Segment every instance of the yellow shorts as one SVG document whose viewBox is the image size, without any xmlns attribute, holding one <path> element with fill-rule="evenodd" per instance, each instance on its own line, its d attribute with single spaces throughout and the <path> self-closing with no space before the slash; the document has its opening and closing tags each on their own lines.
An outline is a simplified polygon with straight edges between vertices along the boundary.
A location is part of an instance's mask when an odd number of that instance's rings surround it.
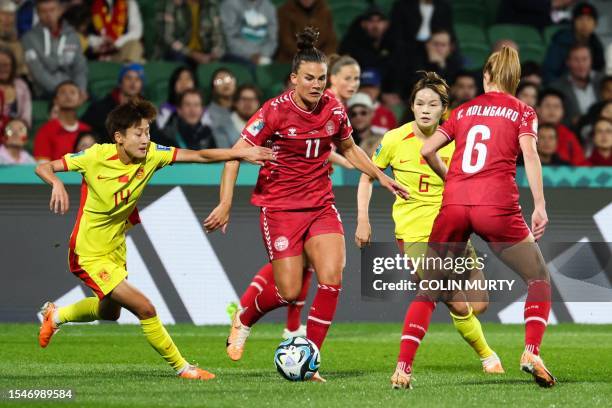
<svg viewBox="0 0 612 408">
<path fill-rule="evenodd" d="M 69 259 L 70 271 L 85 283 L 98 297 L 101 300 L 117 286 L 122 281 L 128 277 L 126 266 L 126 245 L 124 243 L 112 251 L 102 256 L 81 256 L 77 254 L 71 249 L 69 253 Z"/>
</svg>

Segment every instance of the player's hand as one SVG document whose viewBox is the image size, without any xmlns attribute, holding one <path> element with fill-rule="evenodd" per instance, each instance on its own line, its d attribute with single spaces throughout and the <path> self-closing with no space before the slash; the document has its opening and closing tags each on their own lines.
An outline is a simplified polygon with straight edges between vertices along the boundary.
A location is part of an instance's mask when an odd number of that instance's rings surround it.
<svg viewBox="0 0 612 408">
<path fill-rule="evenodd" d="M 371 236 L 371 227 L 368 221 L 358 222 L 355 234 L 355 241 L 356 245 L 360 248 L 370 244 Z"/>
<path fill-rule="evenodd" d="M 63 183 L 57 183 L 53 185 L 52 190 L 50 204 L 50 210 L 55 213 L 63 215 L 68 211 L 69 207 L 69 197 Z"/>
<path fill-rule="evenodd" d="M 532 215 L 532 232 L 534 236 L 535 240 L 539 240 L 543 235 L 545 231 L 546 226 L 548 223 L 548 219 L 545 207 L 536 207 Z"/>
<path fill-rule="evenodd" d="M 264 162 L 270 160 L 276 160 L 276 153 L 274 153 L 272 149 L 267 148 L 258 146 L 254 146 L 252 147 L 244 148 L 241 157 L 244 160 L 257 165 L 264 165 Z"/>
<path fill-rule="evenodd" d="M 382 186 L 386 188 L 395 195 L 396 195 L 404 199 L 408 199 L 409 195 L 408 191 L 401 185 L 383 173 L 379 180 L 378 180 Z"/>
<path fill-rule="evenodd" d="M 220 228 L 222 233 L 225 233 L 229 222 L 230 206 L 223 204 L 219 204 L 202 223 L 207 233 L 213 232 Z"/>
</svg>

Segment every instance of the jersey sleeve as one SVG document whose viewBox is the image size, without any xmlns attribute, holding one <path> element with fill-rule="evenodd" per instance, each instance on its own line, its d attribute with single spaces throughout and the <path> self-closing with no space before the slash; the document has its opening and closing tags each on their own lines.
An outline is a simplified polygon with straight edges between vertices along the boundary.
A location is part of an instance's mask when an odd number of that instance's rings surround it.
<svg viewBox="0 0 612 408">
<path fill-rule="evenodd" d="M 353 129 L 347 114 L 346 111 L 342 110 L 342 116 L 340 122 L 340 127 L 338 132 L 334 138 L 336 142 L 340 142 L 347 139 L 352 136 Z"/>
<path fill-rule="evenodd" d="M 81 173 L 85 173 L 91 165 L 97 158 L 101 145 L 95 144 L 89 148 L 79 152 L 75 153 L 69 153 L 65 155 L 61 159 L 63 163 L 65 171 L 76 171 Z"/>
<path fill-rule="evenodd" d="M 274 133 L 272 122 L 273 116 L 269 104 L 266 104 L 256 112 L 249 120 L 241 133 L 241 138 L 255 146 L 263 146 L 268 138 Z"/>
<path fill-rule="evenodd" d="M 178 150 L 177 148 L 162 145 L 151 142 L 151 146 L 147 155 L 151 155 L 152 160 L 156 163 L 156 168 L 160 169 L 170 164 L 174 163 Z"/>
<path fill-rule="evenodd" d="M 449 141 L 453 141 L 455 137 L 456 122 L 457 120 L 456 116 L 458 111 L 455 109 L 451 114 L 450 118 L 446 121 L 440 126 L 438 128 L 439 131 L 446 136 Z"/>
<path fill-rule="evenodd" d="M 380 143 L 376 149 L 373 155 L 372 160 L 376 166 L 382 169 L 386 169 L 390 164 L 393 158 L 394 146 L 390 132 L 386 132 Z"/>
<path fill-rule="evenodd" d="M 528 106 L 524 111 L 521 120 L 521 122 L 519 126 L 518 135 L 519 138 L 523 136 L 529 136 L 534 137 L 537 141 L 538 123 L 537 115 L 535 111 L 532 107 Z"/>
</svg>

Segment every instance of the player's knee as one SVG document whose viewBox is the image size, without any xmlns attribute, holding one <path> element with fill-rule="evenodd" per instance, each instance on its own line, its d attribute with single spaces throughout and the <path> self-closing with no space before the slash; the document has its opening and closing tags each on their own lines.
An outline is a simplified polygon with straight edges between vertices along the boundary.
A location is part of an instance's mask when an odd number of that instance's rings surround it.
<svg viewBox="0 0 612 408">
<path fill-rule="evenodd" d="M 487 310 L 489 303 L 487 302 L 471 302 L 470 305 L 474 314 L 479 315 L 483 313 Z"/>
<path fill-rule="evenodd" d="M 331 285 L 341 285 L 342 279 L 342 272 L 343 268 L 339 265 L 326 268 L 321 268 L 321 271 L 317 270 L 317 277 L 320 283 Z"/>
<path fill-rule="evenodd" d="M 156 316 L 156 310 L 152 303 L 148 300 L 142 304 L 140 307 L 138 312 L 139 316 L 140 319 L 143 320 L 151 318 Z"/>
<path fill-rule="evenodd" d="M 283 288 L 282 291 L 279 287 L 279 294 L 285 301 L 289 302 L 293 302 L 297 300 L 299 296 L 301 291 L 301 287 L 291 287 L 287 288 Z"/>
<path fill-rule="evenodd" d="M 119 320 L 121 313 L 121 309 L 119 309 L 115 310 L 105 311 L 101 316 L 103 320 L 110 321 L 115 321 Z"/>
<path fill-rule="evenodd" d="M 448 302 L 447 305 L 451 313 L 456 316 L 466 316 L 470 313 L 470 309 L 469 305 L 465 302 Z"/>
</svg>

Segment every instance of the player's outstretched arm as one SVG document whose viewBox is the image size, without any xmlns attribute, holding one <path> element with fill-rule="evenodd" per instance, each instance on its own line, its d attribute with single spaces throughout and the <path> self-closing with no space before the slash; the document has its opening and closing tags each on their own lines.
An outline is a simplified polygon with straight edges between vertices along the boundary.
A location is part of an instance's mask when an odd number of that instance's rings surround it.
<svg viewBox="0 0 612 408">
<path fill-rule="evenodd" d="M 209 163 L 232 160 L 244 160 L 254 164 L 263 165 L 266 160 L 275 160 L 275 155 L 271 149 L 258 146 L 252 146 L 248 145 L 240 148 L 222 149 L 204 149 L 200 150 L 178 149 L 175 162 L 194 163 Z"/>
<path fill-rule="evenodd" d="M 433 171 L 444 181 L 448 170 L 448 169 L 437 153 L 438 150 L 450 142 L 448 139 L 441 131 L 436 131 L 433 135 L 426 139 L 421 150 L 421 154 Z"/>
<path fill-rule="evenodd" d="M 332 151 L 329 157 L 329 161 L 333 164 L 335 164 L 348 169 L 354 169 L 354 166 L 343 156 L 334 151 Z"/>
<path fill-rule="evenodd" d="M 354 143 L 352 137 L 343 140 L 337 145 L 340 151 L 353 166 L 370 177 L 379 181 L 381 185 L 386 188 L 394 194 L 406 199 L 408 198 L 408 192 L 405 188 L 382 172 L 372 161 L 362 149 Z"/>
<path fill-rule="evenodd" d="M 54 173 L 66 171 L 62 160 L 54 160 L 54 161 L 42 163 L 36 167 L 35 172 L 43 181 L 52 186 L 52 190 L 50 202 L 50 210 L 57 214 L 58 213 L 63 215 L 69 210 L 69 196 L 62 181 Z"/>
<path fill-rule="evenodd" d="M 532 232 L 536 241 L 543 236 L 548 220 L 545 205 L 545 201 L 543 189 L 542 171 L 541 164 L 536 145 L 536 139 L 530 136 L 526 136 L 519 139 L 520 146 L 523 154 L 525 170 L 532 194 L 534 202 L 534 211 L 532 215 Z"/>
<path fill-rule="evenodd" d="M 369 204 L 371 199 L 374 179 L 366 174 L 362 174 L 359 181 L 357 195 L 357 207 L 358 211 L 357 220 L 357 225 L 355 235 L 355 242 L 358 247 L 362 248 L 370 243 L 371 237 L 371 227 L 369 221 Z"/>
</svg>

